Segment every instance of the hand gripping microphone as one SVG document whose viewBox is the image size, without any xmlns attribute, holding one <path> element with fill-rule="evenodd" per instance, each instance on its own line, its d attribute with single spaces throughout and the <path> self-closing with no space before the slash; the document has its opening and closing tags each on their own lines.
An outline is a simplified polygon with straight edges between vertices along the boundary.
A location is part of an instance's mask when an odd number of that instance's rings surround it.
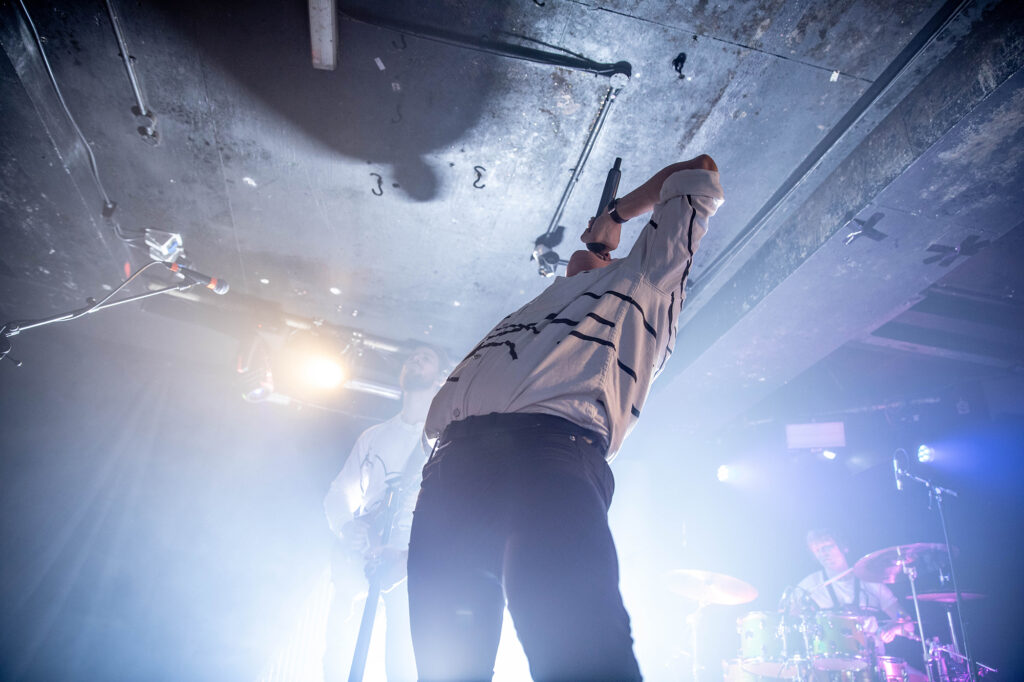
<svg viewBox="0 0 1024 682">
<path fill-rule="evenodd" d="M 620 164 L 621 166 L 621 158 L 617 157 L 612 168 L 609 170 L 602 193 L 598 210 L 595 214 L 595 219 L 604 213 L 607 206 L 616 195 L 621 175 Z M 605 245 L 597 242 L 586 243 L 587 248 L 592 252 L 600 254 L 606 249 Z"/>
<path fill-rule="evenodd" d="M 173 272 L 180 274 L 193 281 L 203 285 L 218 295 L 226 294 L 229 290 L 229 284 L 225 281 L 214 277 L 208 276 L 188 268 L 180 266 L 176 263 L 166 263 L 165 261 L 164 265 Z"/>
</svg>

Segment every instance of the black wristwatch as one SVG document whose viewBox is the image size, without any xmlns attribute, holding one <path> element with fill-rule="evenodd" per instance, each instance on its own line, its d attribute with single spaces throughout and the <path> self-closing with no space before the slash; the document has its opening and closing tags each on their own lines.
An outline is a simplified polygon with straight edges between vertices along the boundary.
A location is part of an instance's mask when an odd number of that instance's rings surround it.
<svg viewBox="0 0 1024 682">
<path fill-rule="evenodd" d="M 616 223 L 620 224 L 624 224 L 627 220 L 623 218 L 616 210 L 619 199 L 615 197 L 607 206 L 607 210 L 610 216 Z"/>
</svg>

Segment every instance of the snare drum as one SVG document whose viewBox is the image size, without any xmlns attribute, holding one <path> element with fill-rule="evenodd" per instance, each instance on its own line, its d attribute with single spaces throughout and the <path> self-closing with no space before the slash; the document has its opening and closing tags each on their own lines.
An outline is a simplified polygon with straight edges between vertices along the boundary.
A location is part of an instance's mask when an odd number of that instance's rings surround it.
<svg viewBox="0 0 1024 682">
<path fill-rule="evenodd" d="M 780 613 L 754 611 L 738 619 L 738 629 L 740 636 L 740 655 L 743 669 L 756 675 L 770 677 L 792 678 L 797 676 L 798 664 L 806 659 L 806 651 L 800 630 L 794 623 L 787 622 L 787 617 Z"/>
<path fill-rule="evenodd" d="M 926 674 L 912 667 L 904 659 L 888 656 L 877 656 L 877 679 L 881 682 L 929 682 Z M 947 679 L 966 679 L 966 677 L 950 677 Z M 940 675 L 940 680 L 948 678 Z"/>
<path fill-rule="evenodd" d="M 889 656 L 878 656 L 877 661 L 879 679 L 884 682 L 909 682 L 909 667 L 903 659 Z"/>
<path fill-rule="evenodd" d="M 871 657 L 867 635 L 863 630 L 861 617 L 853 615 L 820 610 L 815 616 L 814 637 L 812 647 L 812 658 L 814 667 L 820 670 L 841 671 L 858 671 L 868 667 Z"/>
</svg>

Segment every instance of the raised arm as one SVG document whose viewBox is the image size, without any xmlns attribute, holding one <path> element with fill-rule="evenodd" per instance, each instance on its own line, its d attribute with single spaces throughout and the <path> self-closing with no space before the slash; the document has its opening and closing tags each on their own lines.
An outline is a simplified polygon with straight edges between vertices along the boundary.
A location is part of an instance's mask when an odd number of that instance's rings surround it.
<svg viewBox="0 0 1024 682">
<path fill-rule="evenodd" d="M 618 200 L 615 209 L 619 217 L 624 221 L 643 215 L 651 211 L 659 201 L 662 187 L 667 179 L 676 172 L 683 170 L 699 170 L 718 171 L 717 165 L 710 156 L 703 154 L 693 159 L 669 165 L 658 172 L 640 186 Z M 580 240 L 586 243 L 599 243 L 605 246 L 604 256 L 618 247 L 621 234 L 621 224 L 615 221 L 606 209 L 603 214 L 597 217 L 582 235 Z"/>
</svg>

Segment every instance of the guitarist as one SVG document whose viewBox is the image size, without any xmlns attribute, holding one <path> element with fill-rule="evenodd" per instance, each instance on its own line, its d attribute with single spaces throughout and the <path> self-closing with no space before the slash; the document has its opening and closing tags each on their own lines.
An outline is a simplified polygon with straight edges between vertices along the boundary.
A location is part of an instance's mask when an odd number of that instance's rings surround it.
<svg viewBox="0 0 1024 682">
<path fill-rule="evenodd" d="M 324 500 L 324 507 L 329 526 L 338 538 L 332 556 L 332 578 L 334 594 L 327 626 L 327 647 L 324 660 L 325 682 L 347 679 L 363 610 L 369 577 L 379 577 L 386 623 L 385 662 L 388 682 L 404 682 L 416 679 L 408 616 L 408 602 L 405 571 L 409 534 L 422 465 L 426 458 L 422 442 L 424 420 L 431 401 L 439 386 L 445 361 L 440 350 L 420 345 L 404 362 L 399 379 L 403 393 L 401 411 L 389 420 L 371 427 L 361 434 Z M 382 544 L 388 483 L 400 476 L 398 493 L 392 504 L 395 511 L 388 541 Z"/>
</svg>

